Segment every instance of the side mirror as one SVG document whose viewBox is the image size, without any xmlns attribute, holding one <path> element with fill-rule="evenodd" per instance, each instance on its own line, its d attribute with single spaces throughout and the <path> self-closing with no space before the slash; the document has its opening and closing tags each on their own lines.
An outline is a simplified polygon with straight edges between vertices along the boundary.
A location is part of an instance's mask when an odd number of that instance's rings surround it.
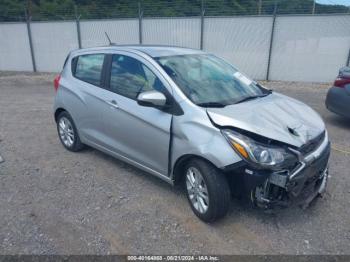
<svg viewBox="0 0 350 262">
<path fill-rule="evenodd" d="M 150 107 L 154 107 L 161 108 L 165 106 L 166 104 L 166 98 L 164 94 L 158 91 L 153 90 L 151 91 L 146 91 L 139 94 L 137 98 L 137 101 L 139 105 Z"/>
</svg>

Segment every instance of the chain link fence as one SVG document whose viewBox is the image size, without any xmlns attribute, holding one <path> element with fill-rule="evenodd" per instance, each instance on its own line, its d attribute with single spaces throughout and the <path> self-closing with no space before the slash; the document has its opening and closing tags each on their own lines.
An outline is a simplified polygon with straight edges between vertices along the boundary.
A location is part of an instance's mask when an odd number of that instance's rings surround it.
<svg viewBox="0 0 350 262">
<path fill-rule="evenodd" d="M 185 17 L 200 16 L 203 14 L 207 16 L 226 16 L 249 15 L 273 15 L 276 10 L 278 14 L 313 14 L 350 13 L 350 6 L 337 5 L 331 0 L 327 0 L 329 5 L 317 3 L 317 0 L 234 0 L 176 0 L 172 1 L 168 0 L 139 0 L 97 1 L 81 1 L 77 0 L 53 1 L 44 1 L 29 0 L 25 1 L 8 1 L 6 5 L 0 5 L 0 22 L 19 21 L 25 21 L 29 16 L 32 21 L 71 20 L 75 19 L 78 14 L 81 19 L 102 19 L 125 18 L 137 18 L 141 13 L 143 17 Z"/>
<path fill-rule="evenodd" d="M 62 9 L 53 8 L 52 12 L 33 9 L 25 12 L 25 16 L 12 16 L 22 21 L 0 22 L 0 70 L 55 72 L 59 71 L 67 54 L 73 49 L 105 45 L 109 44 L 105 36 L 106 31 L 115 44 L 156 44 L 173 45 L 200 49 L 223 57 L 234 64 L 242 71 L 258 80 L 306 81 L 325 82 L 332 81 L 336 75 L 339 68 L 349 63 L 350 49 L 350 13 L 318 14 L 319 5 L 310 5 L 314 1 L 305 1 L 306 5 L 293 9 L 299 14 L 287 14 L 283 1 L 256 1 L 256 5 L 244 6 L 234 6 L 227 4 L 231 1 L 210 0 L 178 1 L 164 1 L 162 5 L 144 1 L 133 1 L 128 2 L 118 1 L 112 6 L 108 5 L 90 6 L 61 6 Z"/>
</svg>

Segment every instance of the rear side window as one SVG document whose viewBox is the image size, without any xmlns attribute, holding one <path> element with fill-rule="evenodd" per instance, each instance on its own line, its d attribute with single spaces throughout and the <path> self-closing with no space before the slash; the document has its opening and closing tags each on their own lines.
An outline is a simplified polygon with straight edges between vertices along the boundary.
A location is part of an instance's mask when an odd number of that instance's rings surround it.
<svg viewBox="0 0 350 262">
<path fill-rule="evenodd" d="M 73 73 L 75 77 L 81 80 L 94 85 L 99 86 L 101 85 L 101 79 L 102 71 L 104 60 L 104 54 L 93 54 L 89 55 L 83 55 L 78 57 L 76 62 L 76 66 L 74 71 Z"/>
</svg>

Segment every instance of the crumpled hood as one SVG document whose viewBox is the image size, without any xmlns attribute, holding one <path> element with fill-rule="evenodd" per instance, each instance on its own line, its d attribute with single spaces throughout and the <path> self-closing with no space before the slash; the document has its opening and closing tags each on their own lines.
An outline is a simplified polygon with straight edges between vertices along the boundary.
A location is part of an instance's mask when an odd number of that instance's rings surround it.
<svg viewBox="0 0 350 262">
<path fill-rule="evenodd" d="M 325 128 L 324 122 L 316 112 L 306 105 L 301 102 L 278 93 L 274 92 L 268 96 L 237 104 L 227 106 L 223 108 L 207 108 L 207 112 L 212 121 L 219 126 L 231 126 L 255 133 L 262 136 L 289 144 L 298 147 L 320 134 Z"/>
</svg>

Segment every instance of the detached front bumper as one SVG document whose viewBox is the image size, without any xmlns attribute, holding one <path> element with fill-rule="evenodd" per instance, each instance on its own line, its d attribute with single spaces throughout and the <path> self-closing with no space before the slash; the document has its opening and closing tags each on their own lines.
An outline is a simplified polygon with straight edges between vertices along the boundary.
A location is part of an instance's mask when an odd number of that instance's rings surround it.
<svg viewBox="0 0 350 262">
<path fill-rule="evenodd" d="M 330 144 L 326 135 L 324 140 L 316 150 L 306 156 L 299 155 L 299 164 L 292 172 L 285 171 L 277 172 L 270 174 L 263 184 L 254 191 L 253 198 L 259 206 L 267 207 L 267 208 L 275 206 L 289 206 L 295 204 L 300 205 L 304 208 L 308 206 L 315 197 L 323 193 L 326 188 L 328 176 L 328 162 L 330 155 Z"/>
<path fill-rule="evenodd" d="M 286 207 L 293 205 L 300 205 L 305 208 L 310 204 L 313 199 L 324 192 L 326 188 L 328 176 L 328 162 L 330 154 L 330 145 L 327 134 L 317 149 L 305 156 L 299 155 L 299 163 L 292 171 L 284 170 L 276 172 L 265 170 L 255 170 L 246 165 L 242 165 L 239 172 L 242 174 L 241 179 L 238 184 L 244 183 L 245 192 L 249 194 L 251 201 L 258 206 L 263 208 Z"/>
</svg>

